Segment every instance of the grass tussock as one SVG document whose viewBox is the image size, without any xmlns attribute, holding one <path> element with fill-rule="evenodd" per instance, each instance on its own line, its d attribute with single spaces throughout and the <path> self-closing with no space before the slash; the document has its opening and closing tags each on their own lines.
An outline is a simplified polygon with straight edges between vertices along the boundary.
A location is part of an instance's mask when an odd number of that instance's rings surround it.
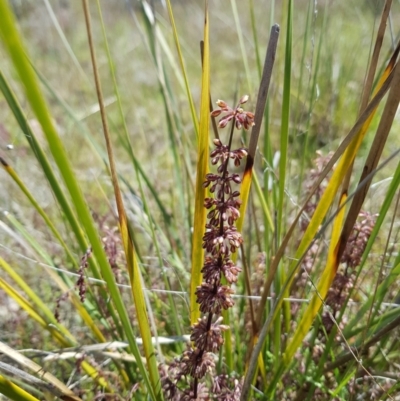
<svg viewBox="0 0 400 401">
<path fill-rule="evenodd" d="M 155 2 L 0 1 L 0 166 L 0 399 L 25 400 L 259 400 L 399 400 L 399 373 L 399 219 L 400 147 L 397 111 L 400 100 L 400 74 L 397 18 L 400 11 L 398 2 L 363 1 L 359 3 L 302 1 L 268 2 Z"/>
</svg>

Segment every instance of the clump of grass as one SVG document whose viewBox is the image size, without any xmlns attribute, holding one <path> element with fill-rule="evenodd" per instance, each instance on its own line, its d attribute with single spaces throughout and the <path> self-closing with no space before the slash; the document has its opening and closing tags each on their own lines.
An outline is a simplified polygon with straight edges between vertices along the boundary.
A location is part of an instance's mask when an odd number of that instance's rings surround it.
<svg viewBox="0 0 400 401">
<path fill-rule="evenodd" d="M 145 87 L 122 81 L 120 61 L 124 55 L 113 56 L 114 30 L 104 22 L 100 0 L 95 11 L 83 0 L 83 12 L 74 4 L 72 10 L 86 22 L 85 60 L 90 58 L 91 69 L 81 64 L 61 27 L 48 1 L 45 6 L 68 53 L 84 82 L 81 90 L 99 109 L 86 118 L 59 95 L 68 92 L 69 84 L 60 91 L 46 79 L 50 74 L 29 58 L 7 1 L 0 0 L 0 37 L 7 55 L 6 68 L 0 72 L 0 88 L 8 105 L 5 125 L 17 124 L 31 148 L 0 154 L 3 174 L 14 203 L 30 213 L 3 213 L 0 242 L 7 255 L 0 258 L 0 299 L 6 294 L 19 306 L 9 327 L 27 328 L 22 340 L 8 337 L 0 345 L 0 393 L 13 400 L 32 400 L 56 397 L 63 399 L 243 400 L 254 399 L 318 400 L 395 399 L 400 390 L 397 378 L 400 315 L 396 304 L 400 257 L 396 252 L 400 166 L 392 167 L 400 152 L 397 138 L 389 139 L 400 97 L 399 45 L 383 60 L 379 56 L 390 11 L 397 12 L 389 0 L 384 3 L 370 61 L 363 45 L 356 57 L 346 32 L 363 28 L 341 22 L 353 17 L 352 10 L 337 19 L 335 4 L 322 6 L 311 0 L 303 15 L 301 5 L 289 0 L 275 11 L 275 1 L 271 7 L 271 23 L 277 15 L 283 22 L 283 35 L 278 46 L 279 28 L 273 25 L 263 68 L 259 49 L 268 41 L 256 0 L 248 6 L 231 1 L 233 25 L 227 9 L 205 8 L 202 60 L 187 61 L 194 28 L 179 35 L 186 27 L 174 12 L 190 15 L 182 5 L 167 3 L 169 25 L 163 17 L 164 10 L 143 0 L 127 11 L 143 44 L 137 52 L 140 73 L 152 69 L 152 84 Z M 244 93 L 243 86 L 258 95 L 254 115 L 242 109 L 248 98 L 243 96 L 235 109 L 218 100 L 219 110 L 210 110 L 211 92 Z M 213 142 L 209 140 L 210 112 L 212 120 L 220 116 L 219 127 L 231 126 L 226 144 L 217 130 Z M 202 68 L 200 102 L 192 95 L 195 65 Z M 32 186 L 24 158 L 40 170 L 42 181 Z M 53 192 L 55 207 L 44 203 L 37 190 L 45 187 Z M 83 169 L 99 161 L 96 178 L 85 183 Z M 210 21 L 221 30 L 225 41 L 209 41 Z M 211 76 L 210 66 L 221 54 L 237 58 L 239 45 L 242 60 L 220 61 Z M 26 257 L 35 269 L 43 269 L 39 282 L 25 267 Z M 31 113 L 42 128 L 41 138 L 31 126 Z M 72 135 L 59 135 L 55 121 L 66 129 Z M 127 87 L 138 87 L 130 103 Z M 330 50 L 332 37 L 339 46 L 337 53 Z M 91 76 L 95 84 L 97 100 L 92 99 Z M 101 44 L 106 63 L 98 63 Z M 72 152 L 77 137 L 86 139 Z M 21 350 L 30 339 L 34 350 Z M 44 93 L 53 100 L 51 112 Z M 320 145 L 314 166 L 311 159 Z M 99 137 L 100 121 L 105 145 Z M 146 51 L 149 64 L 143 67 Z M 21 81 L 13 82 L 14 71 Z M 240 138 L 232 139 L 235 128 Z"/>
</svg>

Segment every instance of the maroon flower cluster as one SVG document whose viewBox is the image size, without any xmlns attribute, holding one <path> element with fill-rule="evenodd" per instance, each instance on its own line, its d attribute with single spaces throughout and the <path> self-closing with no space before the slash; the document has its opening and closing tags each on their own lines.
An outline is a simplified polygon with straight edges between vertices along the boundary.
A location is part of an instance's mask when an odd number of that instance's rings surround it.
<svg viewBox="0 0 400 401">
<path fill-rule="evenodd" d="M 218 100 L 217 104 L 220 108 L 210 113 L 214 117 L 222 115 L 218 127 L 223 128 L 232 120 L 229 145 L 225 145 L 218 139 L 214 140 L 215 149 L 210 154 L 212 165 L 217 165 L 217 173 L 211 173 L 206 175 L 203 186 L 208 189 L 213 196 L 205 199 L 204 206 L 209 211 L 207 215 L 208 220 L 203 238 L 203 248 L 207 251 L 202 271 L 204 281 L 196 290 L 197 302 L 203 315 L 191 329 L 191 343 L 178 361 L 174 361 L 166 371 L 162 372 L 162 382 L 166 398 L 172 400 L 207 400 L 211 399 L 240 400 L 241 384 L 238 380 L 233 382 L 233 389 L 228 388 L 229 379 L 225 376 L 213 377 L 211 389 L 206 386 L 204 380 L 207 373 L 211 373 L 215 366 L 215 357 L 223 343 L 223 334 L 229 327 L 222 324 L 221 312 L 233 306 L 234 302 L 232 298 L 233 290 L 230 285 L 236 282 L 241 269 L 233 262 L 231 255 L 239 248 L 243 241 L 241 235 L 235 227 L 235 222 L 240 216 L 239 210 L 241 202 L 239 198 L 240 193 L 233 187 L 241 183 L 241 179 L 238 174 L 229 172 L 228 167 L 230 159 L 236 167 L 240 165 L 241 161 L 247 154 L 246 149 L 242 148 L 231 150 L 232 139 L 234 128 L 241 129 L 247 129 L 253 125 L 254 115 L 242 109 L 242 104 L 248 101 L 248 96 L 243 96 L 235 109 L 230 108 L 224 101 Z M 178 388 L 178 384 L 183 378 L 187 379 L 185 388 Z"/>
<path fill-rule="evenodd" d="M 88 248 L 86 252 L 81 259 L 80 267 L 78 271 L 79 276 L 77 281 L 76 284 L 77 289 L 78 287 L 80 299 L 82 303 L 85 301 L 86 290 L 85 275 L 85 270 L 88 266 L 88 259 L 91 257 L 92 253 L 92 247 Z"/>
<path fill-rule="evenodd" d="M 239 104 L 234 110 L 226 104 L 223 100 L 218 100 L 217 104 L 220 109 L 215 110 L 211 114 L 212 117 L 218 117 L 222 112 L 226 114 L 220 119 L 219 124 L 219 128 L 223 128 L 233 119 L 237 129 L 241 129 L 242 127 L 247 130 L 254 125 L 254 113 L 244 111 L 241 105 L 247 102 L 249 98 L 247 94 L 240 99 Z"/>
</svg>

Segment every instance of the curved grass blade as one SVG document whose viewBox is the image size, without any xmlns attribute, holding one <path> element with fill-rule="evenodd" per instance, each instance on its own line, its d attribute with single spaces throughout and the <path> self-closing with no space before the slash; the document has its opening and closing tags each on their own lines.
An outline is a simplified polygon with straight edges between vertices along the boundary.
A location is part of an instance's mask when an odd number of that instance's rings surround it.
<svg viewBox="0 0 400 401">
<path fill-rule="evenodd" d="M 33 67 L 39 78 L 43 84 L 66 112 L 73 122 L 77 124 L 90 145 L 91 145 L 102 161 L 106 164 L 106 155 L 102 147 L 98 143 L 96 139 L 91 135 L 89 131 L 82 121 L 67 103 L 59 95 L 41 73 Z M 171 220 L 171 215 L 165 208 L 156 190 L 135 156 L 132 148 L 128 142 L 122 141 L 123 146 L 127 151 L 133 162 L 134 168 L 138 170 L 140 174 L 154 198 L 165 220 L 167 228 L 169 227 Z M 120 104 L 120 99 L 117 98 L 117 103 Z M 124 125 L 125 127 L 125 120 L 123 120 Z M 129 187 L 128 183 L 125 184 Z"/>
<path fill-rule="evenodd" d="M 60 395 L 60 393 L 54 389 L 51 385 L 32 375 L 25 372 L 25 371 L 18 368 L 13 365 L 6 363 L 0 361 L 0 371 L 4 372 L 7 376 L 8 373 L 13 379 L 16 385 L 20 385 L 24 387 L 25 390 L 29 391 L 32 396 L 38 396 L 45 400 L 48 394 L 50 396 L 46 399 L 52 399 L 58 395 Z M 0 392 L 1 395 L 1 389 Z"/>
<path fill-rule="evenodd" d="M 25 116 L 15 96 L 0 70 L 0 89 L 3 93 L 5 98 L 17 121 L 40 165 L 61 208 L 67 221 L 70 225 L 78 243 L 82 253 L 85 253 L 88 247 L 86 238 L 80 223 L 77 218 L 66 196 L 65 189 L 62 188 L 58 178 L 55 173 L 46 155 L 31 129 Z M 97 279 L 101 278 L 97 261 L 95 258 L 90 258 L 89 263 L 92 273 Z M 109 310 L 117 327 L 119 327 L 119 322 L 115 317 L 115 313 L 110 307 Z M 108 299 L 108 295 L 102 288 L 101 293 L 104 299 Z M 76 266 L 75 260 L 72 265 Z M 111 305 L 107 303 L 108 308 Z"/>
<path fill-rule="evenodd" d="M 65 343 L 66 341 L 64 336 L 62 332 L 56 329 L 56 325 L 50 324 L 37 312 L 37 307 L 36 307 L 18 293 L 15 288 L 8 284 L 4 279 L 0 278 L 0 286 L 6 294 L 12 298 L 29 316 L 43 327 L 50 331 L 53 337 L 60 343 Z M 5 261 L 0 258 L 0 266 L 4 268 Z"/>
<path fill-rule="evenodd" d="M 294 260 L 291 265 L 289 271 L 292 271 L 298 263 L 296 262 L 303 256 L 316 234 L 332 203 L 346 173 L 347 169 L 351 166 L 372 119 L 379 105 L 374 103 L 374 107 L 366 109 L 367 113 L 363 113 L 363 116 L 369 116 L 365 119 L 360 117 L 359 121 L 365 120 L 357 131 L 358 123 L 352 130 L 353 135 L 350 144 L 347 140 L 347 146 L 337 167 L 334 171 L 331 179 L 328 184 L 326 189 L 321 198 L 307 228 L 300 243 L 295 255 Z M 380 82 L 378 89 L 383 88 L 385 83 L 392 82 L 393 74 L 385 75 Z M 333 164 L 329 163 L 327 167 L 331 168 Z M 381 96 L 376 96 L 377 101 Z"/>
<path fill-rule="evenodd" d="M 201 272 L 204 262 L 203 236 L 206 222 L 206 210 L 204 207 L 204 202 L 206 195 L 206 189 L 202 186 L 208 170 L 209 138 L 209 131 L 210 111 L 209 104 L 210 82 L 209 34 L 208 11 L 208 1 L 206 0 L 205 5 L 204 32 L 204 45 L 201 96 L 199 133 L 197 166 L 195 190 L 195 206 L 192 243 L 192 256 L 191 260 L 192 264 L 191 271 L 190 294 L 190 318 L 191 324 L 195 324 L 200 316 L 199 304 L 196 301 L 196 297 L 195 293 L 196 289 L 202 282 Z"/>
<path fill-rule="evenodd" d="M 398 63 L 395 68 L 393 82 L 381 119 L 369 153 L 361 174 L 360 183 L 369 177 L 368 181 L 358 193 L 356 194 L 350 207 L 348 215 L 344 225 L 342 234 L 340 239 L 340 243 L 338 251 L 340 260 L 340 258 L 345 249 L 346 244 L 357 217 L 368 192 L 373 176 L 371 173 L 375 170 L 381 156 L 396 114 L 400 100 L 400 64 Z"/>
<path fill-rule="evenodd" d="M 354 197 L 341 234 L 339 238 L 335 238 L 335 257 L 328 261 L 326 269 L 328 269 L 336 274 L 337 269 L 351 231 L 365 199 L 374 174 L 372 173 L 376 168 L 389 132 L 400 101 L 400 95 L 399 91 L 400 83 L 400 68 L 398 63 L 394 70 L 394 76 L 393 81 L 374 141 L 371 147 L 370 152 L 362 172 L 359 185 L 359 190 L 357 190 Z M 311 310 L 311 303 L 304 314 L 302 319 L 304 332 L 300 333 L 296 332 L 287 358 L 291 358 L 302 340 L 301 336 L 305 336 L 317 312 L 316 308 L 320 307 L 323 300 Z M 329 288 L 323 288 L 319 294 L 322 299 L 324 299 Z M 328 286 L 333 282 L 334 275 L 328 283 Z M 346 187 L 342 196 L 346 197 Z M 363 130 L 361 130 L 359 135 L 363 135 Z M 348 168 L 352 169 L 352 162 Z M 320 281 L 324 279 L 324 273 Z M 296 335 L 299 337 L 296 343 Z M 374 294 L 372 299 L 376 298 Z"/>
<path fill-rule="evenodd" d="M 72 303 L 83 320 L 90 329 L 98 341 L 102 342 L 106 341 L 103 335 L 80 300 L 75 292 L 70 290 L 74 284 L 72 284 L 68 287 L 60 277 L 51 269 L 47 269 L 47 273 L 60 288 L 63 294 L 68 293 Z M 54 317 L 54 315 L 28 285 L 25 280 L 21 277 L 2 259 L 0 259 L 0 265 L 7 273 L 9 277 L 13 279 L 24 292 L 34 303 L 37 309 L 44 312 L 46 317 L 55 325 L 58 323 Z M 7 213 L 6 217 L 17 231 L 24 237 L 34 251 L 36 253 L 41 256 L 47 265 L 54 267 L 52 259 L 42 247 L 37 242 L 21 225 L 11 214 Z M 89 306 L 88 301 L 86 301 L 86 305 L 89 309 L 93 306 Z M 63 332 L 63 327 L 62 325 L 58 331 Z M 68 332 L 63 333 L 68 337 L 69 336 Z"/>
</svg>

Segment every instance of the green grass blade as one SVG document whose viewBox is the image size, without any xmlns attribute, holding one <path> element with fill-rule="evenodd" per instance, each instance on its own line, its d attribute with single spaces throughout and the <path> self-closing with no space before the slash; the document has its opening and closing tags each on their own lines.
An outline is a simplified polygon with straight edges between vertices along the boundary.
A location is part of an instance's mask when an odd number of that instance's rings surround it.
<svg viewBox="0 0 400 401">
<path fill-rule="evenodd" d="M 231 0 L 231 5 L 233 14 L 240 47 L 245 73 L 248 93 L 252 93 L 251 76 L 248 61 L 248 57 L 246 53 L 246 47 L 244 43 L 243 34 L 239 18 L 238 10 L 237 9 L 236 0 Z"/>
<path fill-rule="evenodd" d="M 285 193 L 286 180 L 288 156 L 288 145 L 289 135 L 290 113 L 291 79 L 292 73 L 292 42 L 293 8 L 293 0 L 287 0 L 287 8 L 286 35 L 285 54 L 284 81 L 281 120 L 280 145 L 279 176 L 279 198 L 277 224 L 277 232 L 278 238 L 281 236 L 282 230 L 285 201 L 286 196 Z"/>
<path fill-rule="evenodd" d="M 186 70 L 180 46 L 179 39 L 176 27 L 170 0 L 167 0 L 167 6 L 175 43 L 177 50 L 180 65 L 183 77 L 184 77 L 185 87 L 191 113 L 193 124 L 196 133 L 197 139 L 199 136 L 199 125 L 191 93 Z"/>
<path fill-rule="evenodd" d="M 316 291 L 306 309 L 302 314 L 302 318 L 292 338 L 288 343 L 283 357 L 282 366 L 282 370 L 285 371 L 289 366 L 297 349 L 307 334 L 327 294 L 336 274 L 337 262 L 337 245 L 344 216 L 345 208 L 342 207 L 337 215 L 330 238 L 330 244 L 326 266 L 322 274 L 319 282 L 317 286 Z M 340 205 L 343 205 L 346 200 L 346 196 L 341 199 Z"/>
</svg>

